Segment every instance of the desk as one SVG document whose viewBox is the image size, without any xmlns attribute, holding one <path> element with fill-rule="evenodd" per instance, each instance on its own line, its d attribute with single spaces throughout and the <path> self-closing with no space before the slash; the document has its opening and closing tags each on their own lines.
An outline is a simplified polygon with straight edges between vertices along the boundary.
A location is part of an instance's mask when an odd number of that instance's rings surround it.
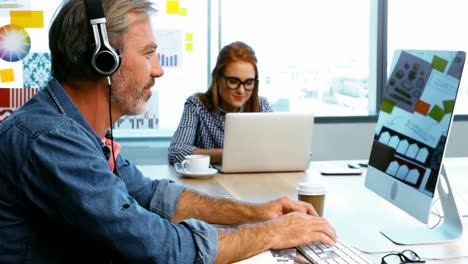
<svg viewBox="0 0 468 264">
<path fill-rule="evenodd" d="M 364 186 L 365 175 L 357 176 L 320 176 L 319 169 L 323 166 L 337 165 L 346 166 L 347 161 L 332 161 L 328 162 L 312 162 L 306 172 L 266 173 L 218 174 L 210 178 L 200 179 L 183 178 L 177 174 L 172 166 L 163 165 L 157 166 L 145 165 L 137 166 L 146 176 L 161 179 L 169 179 L 193 189 L 213 196 L 236 199 L 251 202 L 265 202 L 279 197 L 286 196 L 297 199 L 296 186 L 300 181 L 311 181 L 320 182 L 327 188 L 324 216 L 334 225 L 340 238 L 361 250 L 368 253 L 368 258 L 380 264 L 380 257 L 387 251 L 399 251 L 410 248 L 424 258 L 443 258 L 443 260 L 430 260 L 426 263 L 448 263 L 455 264 L 468 263 L 468 230 L 468 218 L 463 218 L 465 230 L 463 237 L 458 242 L 440 244 L 409 246 L 399 246 L 392 243 L 378 232 L 382 227 L 398 222 L 412 224 L 420 224 L 416 220 L 368 190 Z M 450 158 L 445 160 L 445 164 L 451 186 L 456 194 L 468 196 L 468 182 L 465 177 L 468 172 L 468 158 Z M 466 204 L 459 204 L 459 211 L 468 212 Z"/>
</svg>

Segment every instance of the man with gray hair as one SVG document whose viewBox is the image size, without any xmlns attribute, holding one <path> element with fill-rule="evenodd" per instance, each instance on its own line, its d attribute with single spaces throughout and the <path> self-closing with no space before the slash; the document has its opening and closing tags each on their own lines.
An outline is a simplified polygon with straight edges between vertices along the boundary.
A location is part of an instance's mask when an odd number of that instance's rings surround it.
<svg viewBox="0 0 468 264">
<path fill-rule="evenodd" d="M 0 263 L 228 263 L 248 257 L 268 249 L 282 249 L 317 241 L 332 245 L 336 240 L 334 229 L 325 219 L 318 217 L 312 206 L 286 197 L 262 204 L 253 204 L 205 196 L 167 180 L 152 180 L 146 177 L 131 163 L 118 155 L 119 145 L 106 135 L 113 123 L 123 116 L 142 113 L 150 96 L 155 79 L 163 75 L 163 69 L 157 59 L 157 44 L 149 18 L 156 10 L 150 0 L 70 0 L 64 2 L 56 14 L 49 31 L 53 79 L 35 96 L 0 125 Z M 225 228 L 217 228 L 211 224 L 229 226 Z"/>
</svg>

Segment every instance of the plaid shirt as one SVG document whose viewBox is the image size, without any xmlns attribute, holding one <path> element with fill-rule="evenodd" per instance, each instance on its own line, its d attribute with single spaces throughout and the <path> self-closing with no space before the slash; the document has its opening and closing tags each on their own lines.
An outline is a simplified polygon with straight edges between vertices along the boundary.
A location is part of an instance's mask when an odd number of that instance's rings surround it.
<svg viewBox="0 0 468 264">
<path fill-rule="evenodd" d="M 171 164 L 181 162 L 186 155 L 190 155 L 192 151 L 198 148 L 206 149 L 223 148 L 224 133 L 225 115 L 225 111 L 213 112 L 207 111 L 202 102 L 195 96 L 191 96 L 186 100 L 182 117 L 178 127 L 173 136 L 168 152 L 169 163 Z M 260 112 L 273 112 L 273 110 L 266 98 L 259 96 L 260 104 Z"/>
</svg>

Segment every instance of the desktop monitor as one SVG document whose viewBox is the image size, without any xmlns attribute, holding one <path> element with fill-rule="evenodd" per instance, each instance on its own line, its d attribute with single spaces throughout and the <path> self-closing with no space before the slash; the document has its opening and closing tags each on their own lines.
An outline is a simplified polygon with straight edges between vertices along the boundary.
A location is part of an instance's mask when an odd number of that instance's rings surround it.
<svg viewBox="0 0 468 264">
<path fill-rule="evenodd" d="M 453 117 L 453 113 L 465 59 L 465 51 L 397 50 L 394 54 L 390 74 L 385 89 L 376 128 L 365 181 L 365 186 L 369 189 L 420 221 L 422 226 L 398 227 L 381 231 L 384 235 L 397 244 L 420 244 L 453 241 L 462 234 L 462 224 L 443 165 L 443 158 Z M 444 214 L 444 222 L 431 230 L 426 226 L 437 189 Z M 443 189 L 440 182 L 444 178 L 447 190 Z"/>
</svg>

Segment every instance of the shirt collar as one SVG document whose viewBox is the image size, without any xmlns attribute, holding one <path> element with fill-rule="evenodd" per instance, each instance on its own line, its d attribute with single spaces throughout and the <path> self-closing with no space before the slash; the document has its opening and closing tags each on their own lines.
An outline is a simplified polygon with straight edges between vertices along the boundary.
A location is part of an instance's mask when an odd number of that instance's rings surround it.
<svg viewBox="0 0 468 264">
<path fill-rule="evenodd" d="M 227 112 L 220 106 L 219 109 L 218 113 L 221 115 L 226 115 Z M 244 112 L 244 108 L 245 107 L 241 106 L 238 112 Z"/>
<path fill-rule="evenodd" d="M 82 114 L 78 108 L 65 91 L 61 84 L 54 78 L 48 82 L 46 87 L 48 94 L 49 92 L 50 97 L 55 104 L 57 108 L 60 113 L 65 115 L 72 119 L 79 124 L 91 134 L 95 137 L 97 141 L 101 143 L 100 145 L 104 145 L 100 138 L 97 134 L 92 128 Z"/>
</svg>

